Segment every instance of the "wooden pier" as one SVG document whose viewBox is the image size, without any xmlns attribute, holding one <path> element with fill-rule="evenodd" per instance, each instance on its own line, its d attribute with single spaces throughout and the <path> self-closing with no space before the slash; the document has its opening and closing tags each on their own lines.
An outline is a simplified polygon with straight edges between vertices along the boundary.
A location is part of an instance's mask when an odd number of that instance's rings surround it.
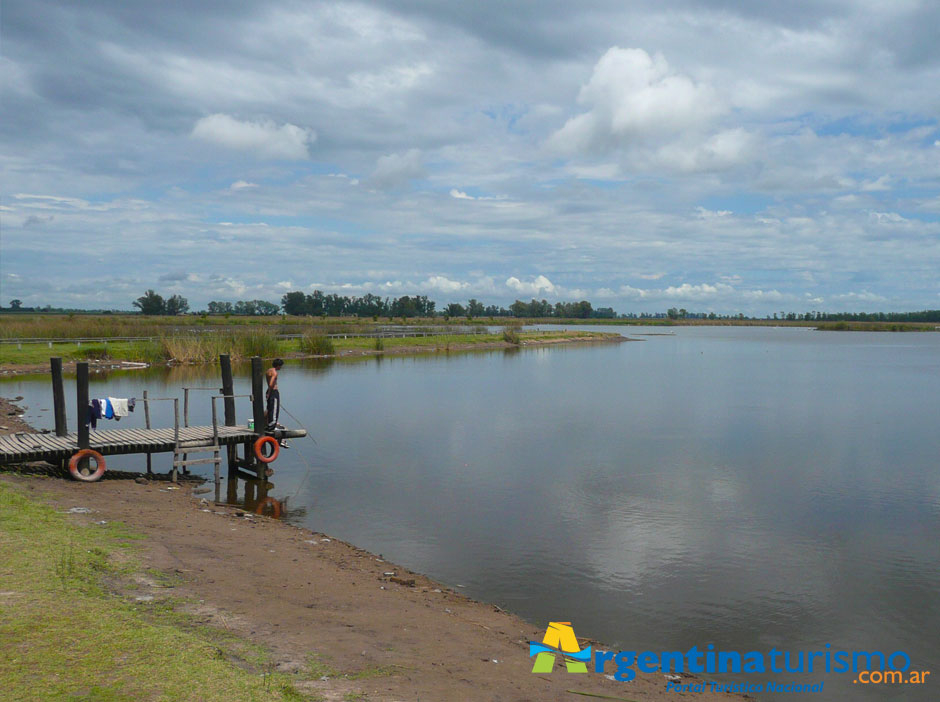
<svg viewBox="0 0 940 702">
<path fill-rule="evenodd" d="M 78 433 L 72 432 L 63 437 L 57 436 L 53 433 L 19 433 L 0 436 L 0 465 L 43 460 L 54 463 L 69 459 L 78 449 Z M 105 456 L 124 454 L 173 452 L 176 446 L 174 427 L 154 429 L 101 430 L 90 433 L 89 447 Z M 211 446 L 213 441 L 213 426 L 208 426 L 180 427 L 179 436 L 185 447 L 194 448 Z M 232 427 L 218 426 L 218 439 L 220 445 L 236 445 L 255 441 L 259 435 L 245 425 Z"/>
<path fill-rule="evenodd" d="M 39 461 L 64 465 L 81 450 L 89 449 L 103 456 L 126 454 L 146 454 L 146 473 L 151 474 L 151 455 L 155 453 L 174 453 L 172 476 L 176 479 L 177 469 L 188 472 L 188 465 L 214 463 L 216 502 L 220 501 L 220 475 L 221 453 L 224 447 L 228 466 L 228 502 L 236 502 L 238 478 L 246 480 L 246 496 L 254 496 L 257 485 L 257 499 L 261 501 L 272 486 L 266 480 L 274 473 L 268 462 L 259 460 L 254 448 L 260 437 L 270 436 L 277 440 L 307 436 L 304 429 L 264 430 L 266 422 L 263 401 L 263 371 L 260 357 L 251 358 L 251 395 L 235 395 L 231 363 L 228 355 L 220 355 L 222 387 L 210 398 L 213 424 L 206 426 L 188 426 L 189 390 L 184 388 L 184 409 L 181 423 L 178 398 L 151 398 L 145 390 L 138 404 L 143 404 L 146 428 L 90 430 L 86 420 L 89 401 L 88 363 L 77 363 L 76 400 L 78 432 L 67 432 L 61 358 L 50 358 L 52 376 L 55 432 L 16 433 L 0 436 L 0 465 Z M 150 402 L 169 401 L 174 403 L 175 426 L 165 428 L 150 428 Z M 251 402 L 253 427 L 236 422 L 235 398 L 248 398 Z M 220 423 L 217 417 L 216 400 L 223 400 L 225 421 Z M 190 454 L 211 453 L 212 458 L 190 458 Z M 198 389 L 215 391 L 215 387 Z M 239 457 L 239 445 L 243 450 Z"/>
</svg>

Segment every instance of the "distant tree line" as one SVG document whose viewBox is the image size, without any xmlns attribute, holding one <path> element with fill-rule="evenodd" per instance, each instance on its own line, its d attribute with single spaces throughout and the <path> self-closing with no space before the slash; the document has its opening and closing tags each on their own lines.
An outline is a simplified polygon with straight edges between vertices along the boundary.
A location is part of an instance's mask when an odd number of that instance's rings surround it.
<svg viewBox="0 0 940 702">
<path fill-rule="evenodd" d="M 185 297 L 178 295 L 174 295 L 166 300 L 152 289 L 148 289 L 143 295 L 135 300 L 132 304 L 140 310 L 141 314 L 150 315 L 173 315 L 184 314 L 189 311 L 189 304 Z"/>
<path fill-rule="evenodd" d="M 208 303 L 207 309 L 207 313 L 211 315 L 267 316 L 277 315 L 280 311 L 280 305 L 262 300 L 250 300 L 252 301 L 223 302 L 213 301 Z"/>
<path fill-rule="evenodd" d="M 770 320 L 824 322 L 848 321 L 861 322 L 903 322 L 940 323 L 940 309 L 908 312 L 777 312 L 761 317 L 746 316 L 742 313 L 720 314 L 713 312 L 695 312 L 673 306 L 665 312 L 617 314 L 611 307 L 594 308 L 589 301 L 550 303 L 546 300 L 514 301 L 508 308 L 484 304 L 473 298 L 464 303 L 451 302 L 438 311 L 436 302 L 424 296 L 381 297 L 370 293 L 360 297 L 329 294 L 316 290 L 309 294 L 299 291 L 285 293 L 279 304 L 261 300 L 229 302 L 225 301 L 211 301 L 204 312 L 211 315 L 272 316 L 281 313 L 300 316 L 319 316 L 400 317 L 404 318 L 441 316 L 447 318 L 513 317 L 535 319 L 627 319 Z M 145 315 L 178 315 L 190 312 L 189 300 L 179 294 L 165 298 L 149 288 L 142 296 L 133 301 L 132 305 Z M 13 298 L 7 308 L 0 307 L 0 313 L 87 313 L 110 314 L 118 311 L 24 306 L 21 300 Z"/>
<path fill-rule="evenodd" d="M 316 289 L 311 295 L 298 291 L 286 293 L 281 300 L 281 306 L 285 313 L 291 315 L 332 316 L 349 316 L 374 317 L 378 316 L 397 317 L 430 317 L 435 315 L 436 303 L 425 296 L 404 296 L 394 299 L 380 297 L 371 293 L 360 297 L 350 297 L 323 293 Z"/>
</svg>

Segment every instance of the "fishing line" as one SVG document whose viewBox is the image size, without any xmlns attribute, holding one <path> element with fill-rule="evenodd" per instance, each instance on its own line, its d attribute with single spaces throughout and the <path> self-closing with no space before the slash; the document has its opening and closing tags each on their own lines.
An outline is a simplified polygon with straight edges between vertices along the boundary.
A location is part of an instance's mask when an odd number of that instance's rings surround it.
<svg viewBox="0 0 940 702">
<path fill-rule="evenodd" d="M 295 492 L 290 499 L 295 499 L 311 474 L 313 467 L 312 462 L 310 462 L 299 448 L 295 448 L 300 456 L 302 461 L 307 465 L 307 469 L 303 478 L 299 484 Z M 318 445 L 315 439 L 305 425 L 282 404 L 279 408 L 284 411 L 302 428 L 307 432 L 307 437 L 311 439 L 315 445 Z"/>
</svg>

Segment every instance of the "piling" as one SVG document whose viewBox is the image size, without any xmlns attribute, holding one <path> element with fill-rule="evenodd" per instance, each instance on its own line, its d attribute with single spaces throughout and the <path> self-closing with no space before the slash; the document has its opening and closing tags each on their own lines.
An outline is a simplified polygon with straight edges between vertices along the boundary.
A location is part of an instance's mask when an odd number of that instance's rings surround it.
<svg viewBox="0 0 940 702">
<path fill-rule="evenodd" d="M 77 415 L 78 431 L 77 435 L 78 449 L 86 449 L 90 448 L 90 444 L 89 425 L 87 419 L 88 415 L 89 397 L 89 367 L 87 362 L 80 362 L 76 364 L 77 410 Z"/>
<path fill-rule="evenodd" d="M 233 377 L 230 354 L 219 354 L 222 385 L 221 392 L 223 396 L 224 408 L 224 422 L 226 426 L 236 426 L 236 419 Z M 228 471 L 227 484 L 227 501 L 234 504 L 237 500 L 238 462 L 236 445 L 229 445 L 226 450 Z"/>
<path fill-rule="evenodd" d="M 62 437 L 67 436 L 67 424 L 62 366 L 62 357 L 52 357 L 50 361 L 53 389 L 54 418 L 55 422 L 55 432 L 57 436 Z M 80 422 L 83 417 L 79 414 L 78 421 Z"/>
</svg>

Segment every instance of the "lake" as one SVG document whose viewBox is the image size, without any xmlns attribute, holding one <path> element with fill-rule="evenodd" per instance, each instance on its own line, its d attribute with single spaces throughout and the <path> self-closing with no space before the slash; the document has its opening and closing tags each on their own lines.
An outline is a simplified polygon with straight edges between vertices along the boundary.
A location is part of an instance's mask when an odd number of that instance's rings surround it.
<svg viewBox="0 0 940 702">
<path fill-rule="evenodd" d="M 940 668 L 940 333 L 844 333 L 769 327 L 604 327 L 640 340 L 626 343 L 327 362 L 288 362 L 280 376 L 283 404 L 316 439 L 295 440 L 274 465 L 274 497 L 289 497 L 289 519 L 346 540 L 522 616 L 541 628 L 550 620 L 572 621 L 576 633 L 603 641 L 613 649 L 669 651 L 714 645 L 717 650 L 852 651 L 906 651 L 915 670 Z M 92 379 L 91 396 L 181 395 L 180 386 L 218 386 L 217 368 L 115 372 Z M 936 699 L 936 686 L 854 686 L 852 673 L 705 676 L 725 681 L 825 682 L 824 699 Z M 0 380 L 0 395 L 25 397 L 28 422 L 51 428 L 51 388 L 47 375 Z M 192 423 L 208 423 L 207 392 L 194 396 Z M 142 457 L 114 457 L 108 467 L 142 471 Z M 172 407 L 154 407 L 154 425 L 172 425 Z M 74 431 L 74 380 L 66 380 L 70 427 Z M 240 368 L 235 392 L 249 392 L 246 368 Z M 140 410 L 115 428 L 143 426 Z M 166 471 L 170 460 L 162 455 L 154 465 Z M 249 416 L 242 399 L 238 419 Z M 297 424 L 282 411 L 282 424 Z"/>
</svg>

